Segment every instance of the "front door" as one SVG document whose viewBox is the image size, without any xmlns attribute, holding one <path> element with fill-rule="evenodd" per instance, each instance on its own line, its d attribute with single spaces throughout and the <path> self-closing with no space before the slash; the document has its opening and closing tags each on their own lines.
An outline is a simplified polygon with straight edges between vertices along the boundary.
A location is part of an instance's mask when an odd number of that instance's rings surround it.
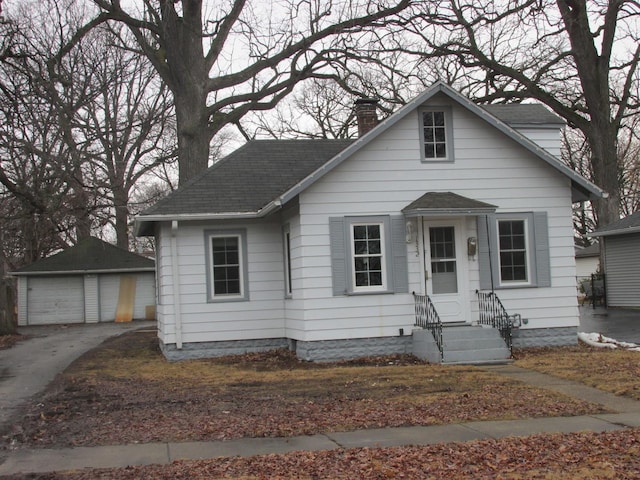
<svg viewBox="0 0 640 480">
<path fill-rule="evenodd" d="M 463 223 L 457 220 L 441 221 L 435 221 L 424 219 L 424 263 L 427 294 L 430 296 L 440 317 L 443 322 L 469 321 L 467 258 L 464 241 Z"/>
</svg>

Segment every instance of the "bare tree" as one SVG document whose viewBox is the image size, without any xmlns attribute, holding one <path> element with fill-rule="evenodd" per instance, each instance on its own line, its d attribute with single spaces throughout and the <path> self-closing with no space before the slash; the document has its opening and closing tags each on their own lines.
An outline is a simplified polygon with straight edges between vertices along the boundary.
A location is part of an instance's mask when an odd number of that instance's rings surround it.
<svg viewBox="0 0 640 480">
<path fill-rule="evenodd" d="M 527 0 L 511 2 L 451 0 L 440 2 L 423 3 L 422 21 L 408 24 L 414 47 L 401 46 L 404 51 L 422 56 L 445 56 L 454 58 L 469 72 L 467 79 L 468 89 L 480 102 L 517 101 L 527 98 L 534 98 L 544 103 L 566 120 L 570 126 L 581 131 L 589 146 L 591 166 L 595 182 L 609 193 L 609 198 L 595 201 L 598 224 L 603 225 L 618 219 L 621 193 L 617 172 L 618 136 L 624 120 L 638 110 L 638 63 L 640 59 L 640 46 L 637 22 L 640 15 L 640 7 L 635 0 L 611 0 L 607 2 L 566 0 Z"/>
<path fill-rule="evenodd" d="M 372 3 L 364 0 L 346 0 L 339 2 L 328 2 L 324 0 L 267 2 L 252 2 L 248 0 L 220 1 L 204 6 L 202 0 L 143 2 L 144 11 L 137 12 L 125 6 L 118 0 L 94 0 L 101 10 L 92 23 L 108 19 L 125 23 L 138 41 L 140 52 L 147 57 L 173 94 L 176 110 L 180 183 L 185 182 L 208 166 L 211 138 L 225 126 L 236 124 L 249 112 L 271 109 L 290 92 L 301 79 L 326 75 L 327 66 L 356 50 L 358 35 L 364 35 L 367 30 L 394 21 L 394 16 L 409 6 L 412 0 L 400 0 L 387 5 L 383 2 Z M 347 35 L 353 40 L 352 49 L 336 48 L 332 40 Z"/>
<path fill-rule="evenodd" d="M 97 92 L 73 118 L 73 124 L 79 138 L 83 139 L 81 149 L 91 171 L 91 183 L 100 191 L 104 213 L 99 223 L 114 225 L 118 247 L 129 249 L 128 225 L 129 217 L 129 204 L 132 188 L 150 172 L 175 160 L 176 153 L 174 135 L 175 125 L 171 97 L 168 91 L 160 82 L 146 59 L 125 49 L 111 49 L 108 56 L 104 58 L 104 52 L 108 49 L 112 39 L 111 32 L 98 28 L 91 34 L 90 57 L 103 59 L 100 63 L 87 62 L 94 67 L 90 76 Z"/>
</svg>

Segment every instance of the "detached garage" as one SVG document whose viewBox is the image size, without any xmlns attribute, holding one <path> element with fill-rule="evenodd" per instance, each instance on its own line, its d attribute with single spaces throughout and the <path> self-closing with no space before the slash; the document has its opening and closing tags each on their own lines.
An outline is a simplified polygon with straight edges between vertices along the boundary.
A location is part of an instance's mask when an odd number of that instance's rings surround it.
<svg viewBox="0 0 640 480">
<path fill-rule="evenodd" d="M 600 238 L 603 250 L 603 256 L 607 305 L 611 307 L 632 308 L 640 308 L 640 210 L 633 214 L 593 232 L 591 236 Z"/>
<path fill-rule="evenodd" d="M 12 273 L 18 278 L 18 325 L 31 325 L 108 322 L 113 321 L 128 321 L 132 319 L 152 319 L 155 315 L 155 261 L 124 250 L 96 238 L 89 238 L 57 254 L 22 268 Z"/>
</svg>

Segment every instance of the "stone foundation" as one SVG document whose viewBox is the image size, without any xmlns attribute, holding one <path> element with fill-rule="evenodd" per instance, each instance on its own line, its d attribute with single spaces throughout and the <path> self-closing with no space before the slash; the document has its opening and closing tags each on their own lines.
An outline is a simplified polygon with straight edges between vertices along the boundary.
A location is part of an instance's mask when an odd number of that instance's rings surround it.
<svg viewBox="0 0 640 480">
<path fill-rule="evenodd" d="M 413 331 L 414 335 L 318 341 L 300 341 L 284 338 L 192 343 L 185 343 L 179 351 L 174 344 L 160 344 L 160 348 L 167 359 L 171 361 L 217 357 L 280 349 L 288 349 L 294 351 L 301 360 L 323 362 L 346 360 L 370 356 L 381 356 L 397 354 L 414 354 L 429 361 L 440 361 L 435 357 L 437 349 L 429 331 Z M 513 348 L 573 345 L 577 344 L 577 327 L 561 327 L 557 328 L 531 329 L 513 329 Z"/>
<path fill-rule="evenodd" d="M 302 360 L 324 362 L 353 359 L 370 356 L 380 356 L 396 354 L 412 354 L 412 335 L 405 336 L 383 337 L 337 340 L 315 341 L 309 342 L 299 341 L 295 342 L 295 350 L 298 357 Z"/>
<path fill-rule="evenodd" d="M 578 343 L 577 332 L 577 327 L 559 327 L 555 328 L 523 329 L 514 329 L 512 333 L 513 343 L 513 348 L 540 347 L 555 346 L 574 345 Z"/>
<path fill-rule="evenodd" d="M 177 349 L 175 344 L 164 344 L 160 341 L 160 348 L 166 358 L 171 361 L 176 361 L 192 359 L 209 358 L 248 353 L 290 348 L 290 340 L 283 338 L 277 338 L 273 339 L 262 339 L 212 342 L 192 343 L 184 343 L 182 349 Z"/>
</svg>

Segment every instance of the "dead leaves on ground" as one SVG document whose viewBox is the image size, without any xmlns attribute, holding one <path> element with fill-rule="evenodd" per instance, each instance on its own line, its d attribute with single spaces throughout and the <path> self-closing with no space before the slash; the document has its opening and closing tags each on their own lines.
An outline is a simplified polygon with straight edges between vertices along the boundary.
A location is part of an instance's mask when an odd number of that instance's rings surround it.
<svg viewBox="0 0 640 480">
<path fill-rule="evenodd" d="M 195 461 L 176 461 L 169 465 L 88 470 L 69 474 L 49 474 L 37 478 L 53 480 L 123 479 L 128 480 L 144 478 L 165 479 L 348 479 L 352 480 L 421 479 L 564 479 L 635 479 L 640 477 L 640 429 L 629 429 L 615 432 L 559 434 L 442 444 L 421 447 L 367 448 L 265 455 L 246 458 L 234 457 Z M 30 477 L 14 476 L 13 480 Z"/>
<path fill-rule="evenodd" d="M 218 440 L 246 437 L 282 437 L 371 428 L 445 424 L 479 420 L 581 415 L 602 412 L 600 407 L 530 386 L 471 367 L 428 365 L 409 357 L 388 357 L 333 364 L 309 364 L 284 351 L 179 363 L 167 363 L 159 353 L 153 336 L 131 333 L 111 340 L 78 361 L 63 375 L 59 376 L 45 397 L 30 407 L 5 441 L 13 449 L 21 446 L 54 447 L 181 441 Z"/>
<path fill-rule="evenodd" d="M 630 397 L 636 400 L 640 400 L 640 352 L 604 349 L 591 347 L 581 344 L 572 347 L 536 348 L 517 350 L 515 354 L 517 360 L 516 365 L 520 366 L 577 382 L 619 395 Z"/>
</svg>

